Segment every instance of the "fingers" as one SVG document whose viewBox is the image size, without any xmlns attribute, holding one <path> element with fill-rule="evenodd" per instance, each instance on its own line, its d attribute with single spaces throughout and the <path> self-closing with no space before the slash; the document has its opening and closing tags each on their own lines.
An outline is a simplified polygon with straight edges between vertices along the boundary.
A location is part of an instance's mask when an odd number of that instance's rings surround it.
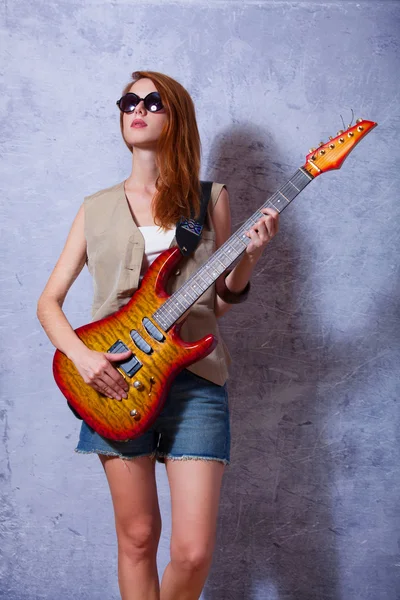
<svg viewBox="0 0 400 600">
<path fill-rule="evenodd" d="M 90 383 L 99 392 L 111 398 L 115 398 L 119 400 L 123 398 L 127 398 L 127 393 L 129 390 L 129 386 L 123 377 L 111 363 L 115 359 L 119 362 L 127 358 L 133 353 L 129 350 L 122 353 L 103 353 L 104 361 L 101 361 L 93 372 Z"/>
<path fill-rule="evenodd" d="M 107 371 L 103 374 L 102 379 L 105 385 L 111 389 L 114 392 L 113 397 L 115 394 L 120 397 L 116 399 L 121 399 L 121 397 L 127 398 L 127 394 L 129 387 L 127 383 L 120 373 L 115 369 L 111 366 L 112 372 Z"/>
<path fill-rule="evenodd" d="M 111 362 L 119 362 L 129 357 L 132 352 L 129 348 L 127 351 L 119 353 L 103 353 L 106 358 Z"/>
<path fill-rule="evenodd" d="M 270 238 L 274 237 L 278 233 L 279 227 L 279 212 L 274 209 L 270 208 L 265 208 L 261 210 L 266 216 L 258 222 L 263 222 Z"/>
<path fill-rule="evenodd" d="M 108 384 L 111 388 L 115 392 L 120 396 L 126 398 L 129 390 L 129 386 L 123 377 L 111 363 L 114 362 L 120 362 L 129 357 L 133 353 L 129 348 L 127 351 L 120 353 L 104 353 L 105 357 L 109 361 L 108 367 L 106 367 L 103 379 L 106 385 Z"/>
<path fill-rule="evenodd" d="M 111 399 L 116 399 L 121 401 L 122 397 L 119 393 L 116 392 L 103 381 L 101 380 L 97 380 L 96 382 L 92 381 L 90 385 L 99 393 Z M 126 395 L 123 397 L 127 397 Z"/>
<path fill-rule="evenodd" d="M 270 208 L 264 208 L 260 210 L 266 215 L 263 218 L 259 219 L 251 229 L 246 233 L 254 242 L 257 247 L 262 246 L 269 242 L 278 232 L 279 228 L 279 212 Z"/>
</svg>

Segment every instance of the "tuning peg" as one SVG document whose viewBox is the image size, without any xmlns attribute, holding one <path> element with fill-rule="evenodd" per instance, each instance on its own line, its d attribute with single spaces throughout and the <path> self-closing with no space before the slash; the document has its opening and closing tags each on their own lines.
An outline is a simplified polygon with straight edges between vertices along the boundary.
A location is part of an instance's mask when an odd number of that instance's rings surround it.
<svg viewBox="0 0 400 600">
<path fill-rule="evenodd" d="M 343 130 L 339 130 L 337 133 L 337 135 L 341 135 L 343 132 Z"/>
<path fill-rule="evenodd" d="M 331 136 L 329 136 L 329 140 L 332 140 L 334 138 Z"/>
<path fill-rule="evenodd" d="M 316 149 L 317 148 L 311 147 L 309 150 L 310 153 L 314 152 Z"/>
<path fill-rule="evenodd" d="M 360 123 L 364 120 L 361 118 L 360 118 L 356 120 L 356 123 Z"/>
<path fill-rule="evenodd" d="M 319 147 L 325 144 L 324 143 L 323 141 L 322 141 L 319 142 Z"/>
</svg>

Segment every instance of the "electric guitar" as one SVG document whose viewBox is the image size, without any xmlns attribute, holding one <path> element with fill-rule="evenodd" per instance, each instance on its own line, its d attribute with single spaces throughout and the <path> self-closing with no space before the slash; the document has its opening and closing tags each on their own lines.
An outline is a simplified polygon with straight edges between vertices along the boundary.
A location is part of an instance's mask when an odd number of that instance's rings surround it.
<svg viewBox="0 0 400 600">
<path fill-rule="evenodd" d="M 359 119 L 354 126 L 342 131 L 328 142 L 310 150 L 304 165 L 274 194 L 175 292 L 169 297 L 165 290 L 168 278 L 179 263 L 182 255 L 178 247 L 169 248 L 160 254 L 146 272 L 140 287 L 124 307 L 107 317 L 79 328 L 74 331 L 89 348 L 96 351 L 116 353 L 131 349 L 133 354 L 126 360 L 118 364 L 117 368 L 129 384 L 128 398 L 120 400 L 111 399 L 99 393 L 83 381 L 73 362 L 59 350 L 54 353 L 53 372 L 55 381 L 73 409 L 100 435 L 111 440 L 123 441 L 136 438 L 145 432 L 152 424 L 162 409 L 169 389 L 174 379 L 181 370 L 211 353 L 217 343 L 216 336 L 209 334 L 196 342 L 188 343 L 180 338 L 179 333 L 182 323 L 177 321 L 235 260 L 244 253 L 250 239 L 244 233 L 264 215 L 259 210 L 269 206 L 281 213 L 311 181 L 326 171 L 340 168 L 347 156 L 360 140 L 375 127 L 378 123 Z"/>
</svg>

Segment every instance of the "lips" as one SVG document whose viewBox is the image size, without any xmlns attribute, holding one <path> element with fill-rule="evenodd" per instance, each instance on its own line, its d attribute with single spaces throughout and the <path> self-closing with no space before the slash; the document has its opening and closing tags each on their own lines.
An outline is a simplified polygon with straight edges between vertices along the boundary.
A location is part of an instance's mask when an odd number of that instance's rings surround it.
<svg viewBox="0 0 400 600">
<path fill-rule="evenodd" d="M 147 125 L 143 120 L 139 119 L 136 119 L 132 122 L 131 127 L 134 128 L 140 128 L 147 127 Z"/>
</svg>

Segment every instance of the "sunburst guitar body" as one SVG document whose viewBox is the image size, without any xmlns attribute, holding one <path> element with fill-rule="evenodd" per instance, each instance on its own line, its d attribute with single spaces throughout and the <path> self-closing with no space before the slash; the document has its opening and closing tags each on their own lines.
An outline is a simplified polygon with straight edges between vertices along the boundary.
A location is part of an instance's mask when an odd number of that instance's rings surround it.
<svg viewBox="0 0 400 600">
<path fill-rule="evenodd" d="M 129 384 L 128 397 L 117 400 L 104 396 L 85 383 L 72 361 L 59 351 L 54 354 L 53 371 L 56 382 L 70 404 L 86 423 L 102 436 L 114 440 L 122 441 L 138 437 L 151 426 L 164 405 L 167 393 L 176 375 L 187 366 L 207 356 L 216 347 L 217 339 L 211 334 L 194 343 L 187 343 L 178 336 L 183 320 L 173 326 L 167 331 L 163 331 L 152 316 L 164 303 L 168 296 L 165 289 L 171 271 L 179 262 L 182 256 L 177 246 L 160 254 L 146 272 L 140 287 L 124 307 L 107 317 L 76 329 L 74 333 L 92 350 L 103 352 L 123 352 L 129 348 L 133 351 L 132 358 L 119 364 L 118 369 Z"/>
<path fill-rule="evenodd" d="M 377 123 L 360 119 L 345 131 L 341 131 L 328 142 L 310 150 L 304 165 L 297 170 L 291 179 L 274 194 L 175 292 L 169 297 L 166 291 L 168 279 L 173 269 L 179 264 L 182 254 L 177 246 L 162 253 L 147 270 L 140 287 L 124 307 L 107 317 L 78 328 L 75 332 L 88 348 L 101 352 L 122 352 L 129 349 L 133 352 L 129 359 L 116 366 L 129 385 L 128 398 L 120 400 L 112 399 L 99 393 L 83 381 L 73 362 L 57 349 L 54 356 L 53 371 L 56 382 L 71 406 L 89 426 L 102 436 L 111 440 L 122 441 L 137 438 L 150 428 L 163 407 L 171 384 L 182 369 L 210 354 L 217 344 L 217 339 L 211 334 L 193 343 L 187 343 L 180 338 L 179 331 L 191 307 L 228 267 L 244 253 L 250 240 L 246 233 L 263 215 L 261 208 L 272 207 L 281 213 L 310 182 L 324 172 L 339 168 L 355 146 Z"/>
</svg>

